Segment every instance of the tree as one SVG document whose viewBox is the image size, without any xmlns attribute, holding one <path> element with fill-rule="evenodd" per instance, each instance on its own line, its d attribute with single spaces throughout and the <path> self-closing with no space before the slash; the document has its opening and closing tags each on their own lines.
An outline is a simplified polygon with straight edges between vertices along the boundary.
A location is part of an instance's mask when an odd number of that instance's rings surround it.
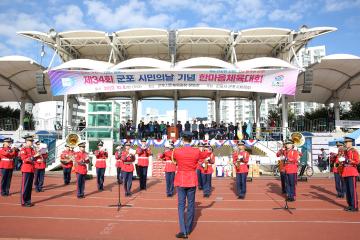
<svg viewBox="0 0 360 240">
<path fill-rule="evenodd" d="M 328 108 L 324 107 L 322 107 L 310 112 L 305 112 L 305 119 L 313 120 L 318 119 L 328 119 L 330 114 L 333 114 L 333 109 Z"/>
<path fill-rule="evenodd" d="M 360 118 L 360 102 L 352 102 L 351 104 L 350 111 L 345 112 L 341 112 L 340 115 L 341 119 L 352 120 L 359 120 Z"/>
</svg>

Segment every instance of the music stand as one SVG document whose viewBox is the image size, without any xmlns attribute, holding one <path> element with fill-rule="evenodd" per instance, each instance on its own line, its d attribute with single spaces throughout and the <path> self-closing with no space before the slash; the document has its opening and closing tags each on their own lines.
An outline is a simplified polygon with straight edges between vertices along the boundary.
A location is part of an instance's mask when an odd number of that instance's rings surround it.
<svg viewBox="0 0 360 240">
<path fill-rule="evenodd" d="M 122 185 L 118 183 L 118 202 L 117 204 L 109 205 L 109 207 L 117 207 L 117 211 L 120 211 L 120 208 L 125 207 L 132 207 L 132 205 L 122 204 L 121 201 L 121 189 L 120 191 L 121 187 L 119 186 Z"/>
<path fill-rule="evenodd" d="M 273 210 L 286 210 L 290 212 L 291 213 L 290 209 L 291 210 L 296 210 L 296 208 L 289 207 L 288 204 L 287 198 L 285 198 L 285 203 L 284 207 L 273 208 Z"/>
</svg>

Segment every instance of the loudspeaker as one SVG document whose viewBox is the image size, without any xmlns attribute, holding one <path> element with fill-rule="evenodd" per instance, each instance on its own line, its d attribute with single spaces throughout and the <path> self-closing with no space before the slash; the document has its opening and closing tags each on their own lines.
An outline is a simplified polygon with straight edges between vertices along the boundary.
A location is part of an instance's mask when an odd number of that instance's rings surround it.
<svg viewBox="0 0 360 240">
<path fill-rule="evenodd" d="M 302 91 L 302 93 L 311 93 L 313 80 L 313 70 L 312 68 L 308 68 L 304 73 L 304 83 Z"/>
<path fill-rule="evenodd" d="M 47 92 L 45 86 L 45 76 L 43 72 L 37 72 L 35 76 L 36 80 L 36 85 L 37 93 L 40 94 L 47 94 Z"/>
</svg>

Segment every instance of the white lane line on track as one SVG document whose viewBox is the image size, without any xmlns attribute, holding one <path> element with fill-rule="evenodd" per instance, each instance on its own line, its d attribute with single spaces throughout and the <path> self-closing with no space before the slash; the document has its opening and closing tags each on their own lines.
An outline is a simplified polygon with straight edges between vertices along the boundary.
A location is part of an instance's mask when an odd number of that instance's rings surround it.
<svg viewBox="0 0 360 240">
<path fill-rule="evenodd" d="M 273 211 L 273 209 L 271 208 L 228 208 L 218 207 L 208 208 L 204 209 L 200 207 L 201 208 L 196 208 L 197 210 L 208 211 Z M 89 205 L 80 205 L 60 204 L 36 204 L 36 206 L 41 207 L 59 207 L 80 208 L 98 208 L 109 209 L 118 208 L 116 207 L 103 206 Z M 177 208 L 173 207 L 135 207 L 134 205 L 128 204 L 132 207 L 130 208 L 125 208 L 128 210 L 132 209 L 143 210 L 176 210 L 177 212 Z M 343 211 L 343 209 L 339 208 L 296 208 L 296 211 Z M 20 206 L 20 204 L 10 203 L 0 203 L 0 205 L 16 206 Z"/>
<path fill-rule="evenodd" d="M 64 220 L 87 221 L 102 221 L 109 222 L 107 221 L 114 222 L 125 222 L 138 223 L 136 222 L 145 223 L 143 222 L 152 223 L 178 223 L 178 221 L 172 220 L 145 219 L 125 219 L 103 218 L 86 218 L 64 217 L 37 217 L 33 216 L 33 217 L 28 216 L 4 215 L 0 215 L 0 218 L 30 219 L 49 220 Z M 318 220 L 222 220 L 224 221 L 218 220 L 200 220 L 196 223 L 290 223 L 294 223 L 299 224 L 297 223 L 318 224 L 360 224 L 360 221 L 338 221 L 332 220 L 328 221 Z"/>
<path fill-rule="evenodd" d="M 221 202 L 269 202 L 278 201 L 283 203 L 284 199 L 273 199 L 275 200 L 269 199 L 263 199 L 265 200 L 257 199 L 241 199 L 243 200 L 236 199 L 222 199 Z M 165 198 L 150 198 L 137 197 L 133 198 L 127 198 L 132 201 L 136 200 L 153 201 L 174 201 L 177 199 L 176 197 L 171 199 Z M 297 199 L 296 202 L 324 202 L 324 200 L 318 199 Z M 111 200 L 118 199 L 115 197 L 93 197 L 89 196 L 91 197 L 86 197 L 86 199 L 107 199 Z M 196 199 L 203 202 L 216 201 L 216 199 L 205 199 L 200 196 L 196 198 Z M 32 198 L 49 198 L 54 197 L 51 195 L 43 195 L 39 196 L 32 196 Z M 63 196 L 60 198 L 77 199 L 77 197 L 65 196 Z M 333 200 L 338 203 L 345 202 L 345 200 L 339 200 L 334 198 Z M 235 198 L 235 194 L 234 197 Z"/>
</svg>

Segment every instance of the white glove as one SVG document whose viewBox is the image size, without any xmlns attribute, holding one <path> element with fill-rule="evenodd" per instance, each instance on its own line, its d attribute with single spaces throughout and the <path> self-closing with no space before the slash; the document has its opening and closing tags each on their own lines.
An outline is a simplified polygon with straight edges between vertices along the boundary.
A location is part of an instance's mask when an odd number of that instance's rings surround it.
<svg viewBox="0 0 360 240">
<path fill-rule="evenodd" d="M 340 157 L 339 160 L 339 162 L 344 162 L 345 160 L 345 158 L 344 157 Z"/>
</svg>

